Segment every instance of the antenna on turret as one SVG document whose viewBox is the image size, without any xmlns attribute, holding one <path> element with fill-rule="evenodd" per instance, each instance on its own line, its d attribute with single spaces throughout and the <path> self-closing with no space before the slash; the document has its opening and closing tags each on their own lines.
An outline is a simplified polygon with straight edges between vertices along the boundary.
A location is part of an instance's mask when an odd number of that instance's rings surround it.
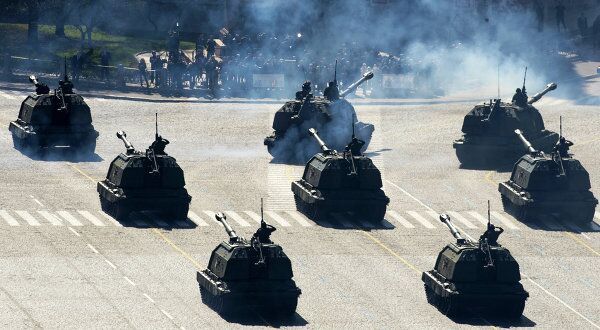
<svg viewBox="0 0 600 330">
<path fill-rule="evenodd" d="M 500 65 L 498 62 L 497 69 L 497 83 L 498 95 L 498 99 L 500 99 Z M 491 102 L 490 103 L 491 105 Z"/>
<path fill-rule="evenodd" d="M 525 88 L 526 80 L 527 71 L 527 67 L 526 65 L 524 76 L 522 91 L 525 95 L 526 91 L 526 86 Z"/>
<path fill-rule="evenodd" d="M 490 200 L 488 200 L 487 202 L 488 210 L 487 208 L 488 222 L 488 228 L 489 228 L 491 223 L 490 206 Z"/>
<path fill-rule="evenodd" d="M 265 222 L 264 220 L 263 209 L 263 198 L 261 198 L 261 224 Z"/>
<path fill-rule="evenodd" d="M 562 116 L 559 116 L 559 137 L 562 137 Z"/>
<path fill-rule="evenodd" d="M 66 56 L 64 58 L 64 80 L 67 81 L 68 79 L 67 67 L 67 63 Z"/>
<path fill-rule="evenodd" d="M 155 114 L 155 138 L 157 141 L 159 136 L 158 133 L 158 127 L 157 112 Z"/>
<path fill-rule="evenodd" d="M 333 80 L 335 85 L 337 86 L 337 62 L 338 62 L 336 58 L 334 69 L 334 80 Z"/>
</svg>

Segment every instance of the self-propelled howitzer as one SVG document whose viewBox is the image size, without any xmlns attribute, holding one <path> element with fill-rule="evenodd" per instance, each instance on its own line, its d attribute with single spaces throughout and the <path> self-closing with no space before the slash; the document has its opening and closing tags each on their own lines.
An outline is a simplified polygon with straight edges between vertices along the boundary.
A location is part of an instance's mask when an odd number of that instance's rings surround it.
<svg viewBox="0 0 600 330">
<path fill-rule="evenodd" d="M 111 163 L 105 180 L 98 182 L 97 186 L 102 210 L 109 214 L 119 221 L 126 220 L 131 212 L 138 211 L 156 211 L 168 215 L 168 220 L 186 220 L 191 198 L 186 189 L 183 170 L 179 166 L 174 158 L 168 155 L 164 150 L 169 141 L 156 134 L 155 140 L 145 152 L 136 151 L 132 144 L 127 140 L 125 132 L 119 131 L 116 136 L 125 144 L 126 152 L 118 155 Z"/>
<path fill-rule="evenodd" d="M 497 239 L 504 230 L 489 223 L 487 229 L 477 243 L 468 238 L 463 238 L 459 231 L 452 223 L 447 215 L 442 214 L 439 220 L 448 226 L 451 232 L 456 239 L 456 243 L 450 243 L 439 253 L 433 270 L 422 273 L 422 277 L 428 302 L 433 305 L 444 314 L 450 316 L 458 316 L 467 310 L 476 309 L 481 309 L 486 312 L 509 318 L 520 318 L 524 310 L 525 302 L 529 295 L 520 282 L 520 276 L 519 265 L 507 249 L 498 244 Z"/>
<path fill-rule="evenodd" d="M 51 92 L 47 85 L 40 83 L 34 75 L 29 77 L 29 81 L 35 86 L 36 92 L 30 95 L 22 102 L 17 120 L 10 122 L 9 129 L 12 135 L 14 148 L 35 154 L 43 150 L 47 150 L 57 147 L 69 146 L 69 150 L 84 154 L 90 154 L 95 151 L 96 140 L 99 135 L 92 125 L 92 119 L 90 109 L 81 96 L 73 91 L 73 84 L 69 79 L 65 69 L 64 79 L 59 82 L 59 87 Z"/>
<path fill-rule="evenodd" d="M 291 317 L 295 312 L 299 296 L 301 292 L 293 279 L 293 274 L 291 262 L 280 246 L 271 241 L 270 235 L 276 229 L 262 220 L 261 226 L 250 240 L 239 237 L 227 222 L 225 214 L 219 213 L 214 216 L 224 227 L 229 236 L 229 240 L 223 241 L 212 252 L 207 269 L 197 272 L 197 279 L 200 289 L 202 301 L 220 314 L 228 315 L 236 311 L 249 308 L 259 309 L 263 315 L 285 317 Z"/>
<path fill-rule="evenodd" d="M 500 193 L 505 211 L 523 221 L 533 221 L 545 216 L 558 217 L 561 221 L 585 224 L 592 221 L 598 201 L 590 190 L 591 188 L 589 174 L 580 162 L 572 157 L 568 150 L 573 143 L 562 137 L 551 152 L 547 154 L 532 147 L 519 129 L 514 132 L 528 149 L 528 153 L 521 157 L 514 166 L 510 180 L 499 184 L 498 189 Z"/>
<path fill-rule="evenodd" d="M 376 222 L 381 222 L 384 218 L 389 199 L 382 190 L 381 174 L 370 158 L 359 153 L 364 142 L 354 136 L 343 152 L 338 152 L 328 147 L 318 135 L 316 130 L 312 128 L 308 131 L 320 145 L 322 152 L 315 154 L 306 165 L 302 179 L 292 183 L 291 189 L 294 194 L 297 209 L 311 219 L 317 220 L 331 212 L 354 212 L 363 218 Z"/>
<path fill-rule="evenodd" d="M 308 81 L 304 83 L 302 90 L 296 93 L 296 99 L 286 102 L 275 114 L 272 127 L 274 132 L 263 140 L 270 154 L 277 160 L 290 163 L 304 163 L 318 151 L 307 133 L 308 129 L 312 127 L 318 129 L 333 149 L 342 149 L 352 135 L 352 127 L 347 124 L 352 123 L 356 136 L 365 142 L 362 151 L 366 151 L 375 127 L 371 124 L 368 124 L 358 121 L 355 109 L 344 97 L 356 90 L 361 84 L 373 77 L 373 72 L 368 72 L 342 92 L 326 92 L 327 96 L 332 95 L 336 97 L 314 96 L 311 92 L 311 85 Z M 337 81 L 334 86 L 328 87 L 337 90 Z"/>
<path fill-rule="evenodd" d="M 539 111 L 532 105 L 558 86 L 554 83 L 550 83 L 544 89 L 528 100 L 525 92 L 519 94 L 519 98 L 524 100 L 510 103 L 502 102 L 499 98 L 475 106 L 464 118 L 462 129 L 463 136 L 452 144 L 458 159 L 463 166 L 470 167 L 494 167 L 501 164 L 510 164 L 517 160 L 523 154 L 521 144 L 517 137 L 513 133 L 515 129 L 521 129 L 523 133 L 537 150 L 550 152 L 559 139 L 559 134 L 545 129 L 543 118 Z"/>
</svg>

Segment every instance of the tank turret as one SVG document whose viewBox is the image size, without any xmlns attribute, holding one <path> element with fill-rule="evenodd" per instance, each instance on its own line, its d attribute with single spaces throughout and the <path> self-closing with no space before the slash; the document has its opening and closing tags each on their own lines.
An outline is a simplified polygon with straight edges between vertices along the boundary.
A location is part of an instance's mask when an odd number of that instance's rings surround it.
<svg viewBox="0 0 600 330">
<path fill-rule="evenodd" d="M 317 220 L 331 212 L 354 212 L 364 219 L 368 219 L 374 222 L 379 222 L 383 220 L 389 199 L 382 190 L 381 173 L 369 158 L 359 153 L 355 153 L 360 147 L 361 141 L 354 137 L 349 145 L 341 152 L 328 148 L 315 129 L 311 128 L 310 133 L 321 147 L 322 152 L 315 154 L 306 165 L 302 179 L 292 183 L 292 190 L 295 198 L 297 209 L 311 219 Z"/>
<path fill-rule="evenodd" d="M 325 97 L 311 95 L 310 82 L 305 82 L 301 91 L 296 93 L 296 99 L 286 102 L 275 114 L 273 121 L 273 133 L 263 140 L 269 152 L 277 161 L 291 163 L 304 163 L 320 150 L 311 140 L 308 130 L 312 126 L 320 131 L 323 136 L 328 142 L 331 149 L 342 150 L 352 135 L 352 129 L 347 123 L 352 122 L 356 136 L 366 142 L 361 151 L 366 150 L 370 141 L 374 129 L 373 125 L 359 122 L 354 108 L 348 101 L 343 98 L 355 90 L 361 84 L 373 77 L 373 73 L 370 71 L 342 92 L 338 93 L 336 77 L 324 92 Z"/>
<path fill-rule="evenodd" d="M 208 268 L 197 273 L 197 279 L 200 289 L 202 301 L 219 313 L 226 315 L 248 308 L 258 309 L 262 312 L 283 317 L 291 317 L 295 312 L 299 296 L 301 292 L 293 279 L 293 274 L 291 262 L 281 246 L 272 242 L 270 236 L 276 229 L 261 219 L 261 225 L 250 240 L 239 237 L 227 222 L 224 213 L 216 213 L 215 218 L 221 223 L 229 236 L 229 240 L 224 241 L 213 250 L 209 261 Z"/>
<path fill-rule="evenodd" d="M 518 264 L 511 254 L 509 250 L 501 246 L 497 241 L 504 229 L 494 226 L 489 220 L 489 207 L 487 229 L 481 236 L 477 242 L 469 238 L 463 238 L 459 230 L 452 223 L 449 216 L 444 214 L 440 215 L 440 221 L 448 226 L 450 231 L 457 241 L 449 244 L 439 253 L 433 270 L 422 273 L 422 277 L 428 302 L 433 305 L 444 314 L 453 317 L 470 310 L 482 310 L 487 313 L 493 313 L 503 317 L 516 319 L 520 318 L 524 310 L 525 302 L 529 295 L 520 282 L 520 273 Z"/>
<path fill-rule="evenodd" d="M 495 168 L 514 163 L 523 154 L 521 144 L 518 137 L 514 133 L 515 129 L 520 129 L 523 136 L 529 140 L 533 148 L 542 152 L 550 152 L 559 139 L 559 134 L 546 130 L 543 119 L 539 111 L 532 105 L 558 86 L 554 83 L 550 83 L 540 92 L 528 100 L 524 85 L 523 89 L 519 88 L 511 103 L 503 102 L 499 99 L 494 99 L 475 106 L 465 117 L 462 126 L 462 137 L 454 141 L 453 145 L 458 159 L 462 166 L 474 168 Z"/>
<path fill-rule="evenodd" d="M 97 187 L 101 204 L 102 210 L 109 214 L 119 221 L 126 221 L 131 212 L 140 211 L 153 211 L 167 214 L 170 220 L 186 220 L 191 197 L 185 188 L 185 182 L 183 170 L 179 166 L 174 158 L 164 152 L 165 140 L 156 133 L 154 143 L 144 152 L 137 151 L 129 141 L 125 132 L 119 131 L 116 136 L 122 140 L 127 151 L 118 155 L 111 163 L 105 180 L 98 182 Z M 156 146 L 157 140 L 160 145 L 157 152 Z"/>
<path fill-rule="evenodd" d="M 95 151 L 96 140 L 99 135 L 93 126 L 90 108 L 81 96 L 75 93 L 65 71 L 65 80 L 60 82 L 58 88 L 51 92 L 48 86 L 38 81 L 34 75 L 29 76 L 29 80 L 35 87 L 35 93 L 30 95 L 22 102 L 17 120 L 11 122 L 9 126 L 15 148 L 26 153 L 38 154 L 43 151 L 52 151 L 54 147 L 70 146 L 69 150 L 73 151 L 79 154 L 90 154 Z"/>
<path fill-rule="evenodd" d="M 534 221 L 544 217 L 558 217 L 558 220 L 583 224 L 593 221 L 596 206 L 598 201 L 590 190 L 591 188 L 589 174 L 582 164 L 567 151 L 574 144 L 561 136 L 553 149 L 548 153 L 540 152 L 533 148 L 527 139 L 517 129 L 515 132 L 529 152 L 518 160 L 514 166 L 511 177 L 508 181 L 499 184 L 498 189 L 500 193 L 505 211 L 523 221 Z"/>
</svg>

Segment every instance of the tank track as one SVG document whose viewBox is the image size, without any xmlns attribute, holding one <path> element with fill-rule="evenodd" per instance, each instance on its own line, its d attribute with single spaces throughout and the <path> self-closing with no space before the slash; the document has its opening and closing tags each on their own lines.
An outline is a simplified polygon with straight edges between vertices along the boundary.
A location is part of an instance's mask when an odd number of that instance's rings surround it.
<svg viewBox="0 0 600 330">
<path fill-rule="evenodd" d="M 307 203 L 297 196 L 294 196 L 295 204 L 298 211 L 302 213 L 308 218 L 314 221 L 318 221 L 321 217 L 327 214 L 325 210 L 318 208 L 315 204 L 311 204 Z"/>
<path fill-rule="evenodd" d="M 523 222 L 534 222 L 540 218 L 545 213 L 543 208 L 527 206 L 519 206 L 512 203 L 509 198 L 503 195 L 501 198 L 503 207 L 505 211 L 517 219 Z M 556 212 L 562 218 L 568 222 L 582 225 L 589 224 L 593 219 L 595 211 L 595 206 L 591 206 L 587 208 L 577 207 L 579 208 L 571 208 L 567 211 Z"/>
<path fill-rule="evenodd" d="M 463 315 L 470 311 L 473 308 L 479 307 L 476 305 L 461 304 L 452 296 L 446 297 L 442 297 L 436 294 L 426 283 L 424 286 L 427 300 L 430 304 L 437 308 L 441 313 L 449 317 L 458 317 Z M 496 316 L 513 320 L 521 319 L 525 306 L 525 298 L 516 298 L 514 299 L 503 299 L 483 311 L 487 314 L 491 314 Z"/>
<path fill-rule="evenodd" d="M 274 316 L 278 318 L 289 318 L 294 315 L 297 307 L 298 297 L 279 298 L 273 297 L 257 308 L 260 313 L 266 316 Z M 202 302 L 208 306 L 220 315 L 224 316 L 228 316 L 237 310 L 241 310 L 247 307 L 248 305 L 240 302 L 236 304 L 234 300 L 222 295 L 215 296 L 202 286 L 199 286 L 201 298 Z"/>
<path fill-rule="evenodd" d="M 113 202 L 111 202 L 100 196 L 101 209 L 106 213 L 110 215 L 118 221 L 123 221 L 127 220 L 131 212 L 130 208 L 124 205 Z"/>
</svg>

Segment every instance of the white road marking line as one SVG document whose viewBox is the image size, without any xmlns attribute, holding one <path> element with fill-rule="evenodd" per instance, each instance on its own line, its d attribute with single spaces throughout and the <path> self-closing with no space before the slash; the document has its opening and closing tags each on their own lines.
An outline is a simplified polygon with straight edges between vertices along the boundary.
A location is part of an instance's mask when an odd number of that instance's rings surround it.
<svg viewBox="0 0 600 330">
<path fill-rule="evenodd" d="M 4 210 L 0 210 L 0 217 L 1 217 L 11 226 L 18 226 L 20 225 L 8 212 Z"/>
<path fill-rule="evenodd" d="M 415 228 L 415 226 L 408 221 L 403 217 L 395 211 L 391 210 L 390 210 L 386 212 L 389 216 L 398 222 L 403 226 L 406 228 Z"/>
<path fill-rule="evenodd" d="M 56 213 L 58 214 L 73 226 L 82 226 L 84 225 L 80 222 L 73 216 L 67 211 L 57 211 Z"/>
<path fill-rule="evenodd" d="M 300 213 L 296 211 L 285 211 L 285 213 L 286 213 L 292 217 L 295 220 L 302 226 L 305 227 L 309 227 L 313 225 Z"/>
<path fill-rule="evenodd" d="M 95 254 L 99 254 L 99 253 L 92 245 L 88 243 L 87 245 Z"/>
<path fill-rule="evenodd" d="M 107 259 L 105 259 L 105 262 L 114 269 L 118 268 L 117 267 Z"/>
<path fill-rule="evenodd" d="M 488 222 L 487 218 L 483 217 L 482 215 L 475 211 L 471 211 L 467 212 L 469 214 L 474 218 L 484 225 L 486 225 L 486 227 Z"/>
<path fill-rule="evenodd" d="M 170 319 L 173 320 L 173 317 L 168 313 L 164 310 L 162 309 L 160 309 L 162 313 Z"/>
<path fill-rule="evenodd" d="M 517 230 L 519 230 L 519 227 L 517 226 L 510 220 L 499 213 L 495 211 L 491 211 L 493 212 L 490 212 L 492 216 L 502 223 L 505 226 L 510 229 Z"/>
<path fill-rule="evenodd" d="M 136 284 L 130 279 L 126 276 L 123 276 L 123 278 L 133 286 L 136 286 Z"/>
<path fill-rule="evenodd" d="M 38 213 L 54 226 L 61 226 L 64 224 L 63 223 L 59 217 L 54 215 L 47 211 L 38 211 Z"/>
<path fill-rule="evenodd" d="M 93 224 L 97 226 L 104 226 L 106 225 L 102 222 L 96 217 L 89 212 L 88 211 L 84 211 L 78 210 L 79 211 L 76 211 Z"/>
<path fill-rule="evenodd" d="M 355 228 L 356 226 L 349 222 L 345 217 L 348 214 L 340 213 L 330 213 L 330 214 L 334 219 L 336 221 L 341 224 L 344 228 Z"/>
<path fill-rule="evenodd" d="M 29 225 L 34 226 L 40 226 L 40 224 L 31 214 L 26 211 L 22 211 L 18 210 L 20 211 L 15 211 L 16 215 L 17 214 L 26 221 Z"/>
<path fill-rule="evenodd" d="M 240 226 L 245 227 L 250 227 L 251 225 L 240 216 L 240 215 L 233 211 L 225 211 L 225 214 L 231 218 L 239 224 Z"/>
<path fill-rule="evenodd" d="M 77 236 L 79 236 L 77 237 L 81 236 L 76 230 L 71 227 L 69 227 L 67 228 Z"/>
<path fill-rule="evenodd" d="M 432 208 L 425 204 L 402 188 L 394 183 L 388 180 L 385 180 L 385 181 L 402 192 L 421 205 L 430 211 L 434 211 L 435 212 Z"/>
<path fill-rule="evenodd" d="M 99 215 L 100 213 L 101 215 L 115 226 L 119 227 L 123 227 L 121 223 L 120 223 L 109 215 L 105 213 L 102 211 L 98 211 Z"/>
<path fill-rule="evenodd" d="M 198 226 L 208 226 L 208 223 L 207 223 L 200 217 L 195 213 L 193 211 L 189 211 L 188 214 L 188 218 Z"/>
<path fill-rule="evenodd" d="M 44 205 L 37 199 L 32 195 L 29 196 L 38 204 L 38 205 L 43 207 Z"/>
<path fill-rule="evenodd" d="M 418 213 L 414 211 L 407 211 L 408 214 L 420 223 L 425 227 L 430 229 L 434 229 L 435 227 L 434 225 Z M 435 211 L 431 210 L 430 211 L 435 213 Z"/>
<path fill-rule="evenodd" d="M 256 213 L 252 211 L 244 211 L 248 216 L 259 224 L 261 223 L 261 217 Z"/>
<path fill-rule="evenodd" d="M 454 211 L 447 211 L 447 212 L 452 218 L 457 220 L 468 228 L 472 229 L 477 228 L 474 224 L 464 217 L 459 213 Z"/>
<path fill-rule="evenodd" d="M 150 296 L 145 293 L 142 294 L 152 303 L 156 303 L 155 302 Z"/>
<path fill-rule="evenodd" d="M 272 211 L 265 211 L 266 214 L 282 226 L 284 227 L 288 227 L 291 225 L 286 220 L 274 212 Z"/>
<path fill-rule="evenodd" d="M 16 99 L 16 98 L 10 95 L 0 91 L 0 96 L 4 97 L 4 98 L 12 100 Z"/>
</svg>

